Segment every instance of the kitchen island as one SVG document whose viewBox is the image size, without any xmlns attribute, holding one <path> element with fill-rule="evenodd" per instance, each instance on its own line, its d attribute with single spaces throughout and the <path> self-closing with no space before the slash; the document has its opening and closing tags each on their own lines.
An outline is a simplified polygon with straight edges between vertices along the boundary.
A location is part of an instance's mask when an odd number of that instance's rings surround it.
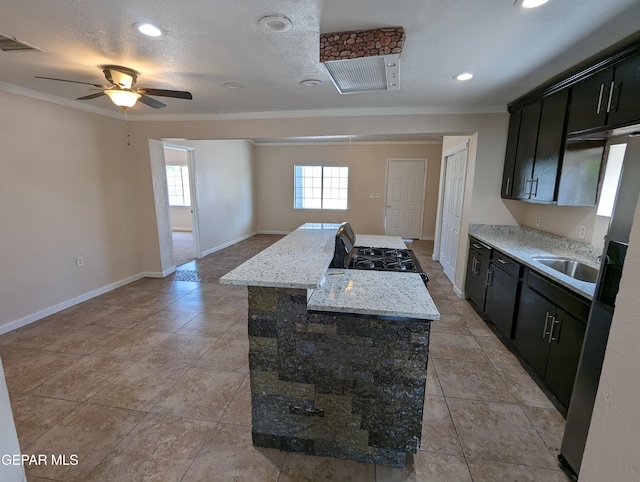
<svg viewBox="0 0 640 482">
<path fill-rule="evenodd" d="M 420 443 L 428 351 L 430 320 L 439 319 L 439 314 L 419 274 L 328 268 L 332 258 L 337 225 L 306 224 L 221 278 L 221 283 L 249 286 L 249 357 L 252 403 L 252 435 L 254 445 L 314 455 L 330 456 L 399 467 L 404 466 L 407 453 L 415 453 Z M 405 247 L 400 237 L 358 236 L 358 244 L 373 247 Z"/>
</svg>

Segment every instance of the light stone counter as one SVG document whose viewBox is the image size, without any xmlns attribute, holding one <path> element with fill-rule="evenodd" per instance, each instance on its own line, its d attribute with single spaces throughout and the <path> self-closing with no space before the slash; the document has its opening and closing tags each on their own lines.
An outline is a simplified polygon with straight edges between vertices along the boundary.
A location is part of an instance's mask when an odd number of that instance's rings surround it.
<svg viewBox="0 0 640 482">
<path fill-rule="evenodd" d="M 321 287 L 313 291 L 307 305 L 309 310 L 389 316 L 434 320 L 438 320 L 440 315 L 432 299 L 419 274 L 364 270 L 349 270 L 329 269 L 325 276 L 326 280 Z"/>
<path fill-rule="evenodd" d="M 521 263 L 566 287 L 589 300 L 593 299 L 595 284 L 574 279 L 537 261 L 532 257 L 543 256 L 568 257 L 585 263 L 596 268 L 600 267 L 596 259 L 603 251 L 587 244 L 567 239 L 527 227 L 500 225 L 485 225 L 469 224 L 469 234 L 490 246 L 510 256 Z"/>
<path fill-rule="evenodd" d="M 402 249 L 408 248 L 400 236 L 365 235 L 356 235 L 356 241 L 355 246 L 362 247 L 379 248 Z"/>
</svg>

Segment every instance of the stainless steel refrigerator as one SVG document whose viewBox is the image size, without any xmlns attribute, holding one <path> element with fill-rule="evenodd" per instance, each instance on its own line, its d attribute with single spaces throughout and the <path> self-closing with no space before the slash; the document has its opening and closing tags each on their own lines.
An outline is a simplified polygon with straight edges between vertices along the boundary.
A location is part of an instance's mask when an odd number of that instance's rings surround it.
<svg viewBox="0 0 640 482">
<path fill-rule="evenodd" d="M 601 261 L 600 270 L 588 321 L 581 355 L 568 412 L 565 430 L 559 460 L 574 473 L 579 474 L 599 382 L 619 285 L 640 188 L 640 135 L 631 134 L 628 139 L 618 191 Z"/>
</svg>

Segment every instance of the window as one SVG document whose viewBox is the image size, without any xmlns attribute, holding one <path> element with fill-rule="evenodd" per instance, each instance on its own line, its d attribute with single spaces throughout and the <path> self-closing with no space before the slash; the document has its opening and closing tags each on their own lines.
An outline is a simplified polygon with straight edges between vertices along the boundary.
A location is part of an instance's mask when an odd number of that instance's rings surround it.
<svg viewBox="0 0 640 482">
<path fill-rule="evenodd" d="M 349 168 L 344 166 L 309 166 L 295 165 L 294 170 L 295 179 L 294 184 L 294 209 L 313 209 L 346 210 L 348 206 L 348 174 Z"/>
<path fill-rule="evenodd" d="M 601 189 L 597 211 L 597 215 L 602 216 L 611 217 L 616 196 L 620 177 L 622 170 L 623 160 L 626 149 L 626 144 L 616 144 L 610 146 L 609 153 L 606 164 L 604 178 Z"/>
<path fill-rule="evenodd" d="M 167 165 L 166 167 L 168 194 L 170 206 L 190 206 L 190 192 L 188 167 L 185 165 Z"/>
</svg>

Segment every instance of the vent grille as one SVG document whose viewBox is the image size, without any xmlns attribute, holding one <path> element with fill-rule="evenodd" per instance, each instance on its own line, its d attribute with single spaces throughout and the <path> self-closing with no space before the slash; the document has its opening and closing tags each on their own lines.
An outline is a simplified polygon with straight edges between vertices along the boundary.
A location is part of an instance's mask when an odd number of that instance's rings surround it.
<svg viewBox="0 0 640 482">
<path fill-rule="evenodd" d="M 19 41 L 14 37 L 1 33 L 0 34 L 0 50 L 7 52 L 13 52 L 36 51 L 42 50 L 29 44 Z"/>
<path fill-rule="evenodd" d="M 393 55 L 364 57 L 344 60 L 326 61 L 324 64 L 337 88 L 341 94 L 390 91 L 399 89 L 399 63 L 400 57 L 397 53 Z"/>
</svg>

